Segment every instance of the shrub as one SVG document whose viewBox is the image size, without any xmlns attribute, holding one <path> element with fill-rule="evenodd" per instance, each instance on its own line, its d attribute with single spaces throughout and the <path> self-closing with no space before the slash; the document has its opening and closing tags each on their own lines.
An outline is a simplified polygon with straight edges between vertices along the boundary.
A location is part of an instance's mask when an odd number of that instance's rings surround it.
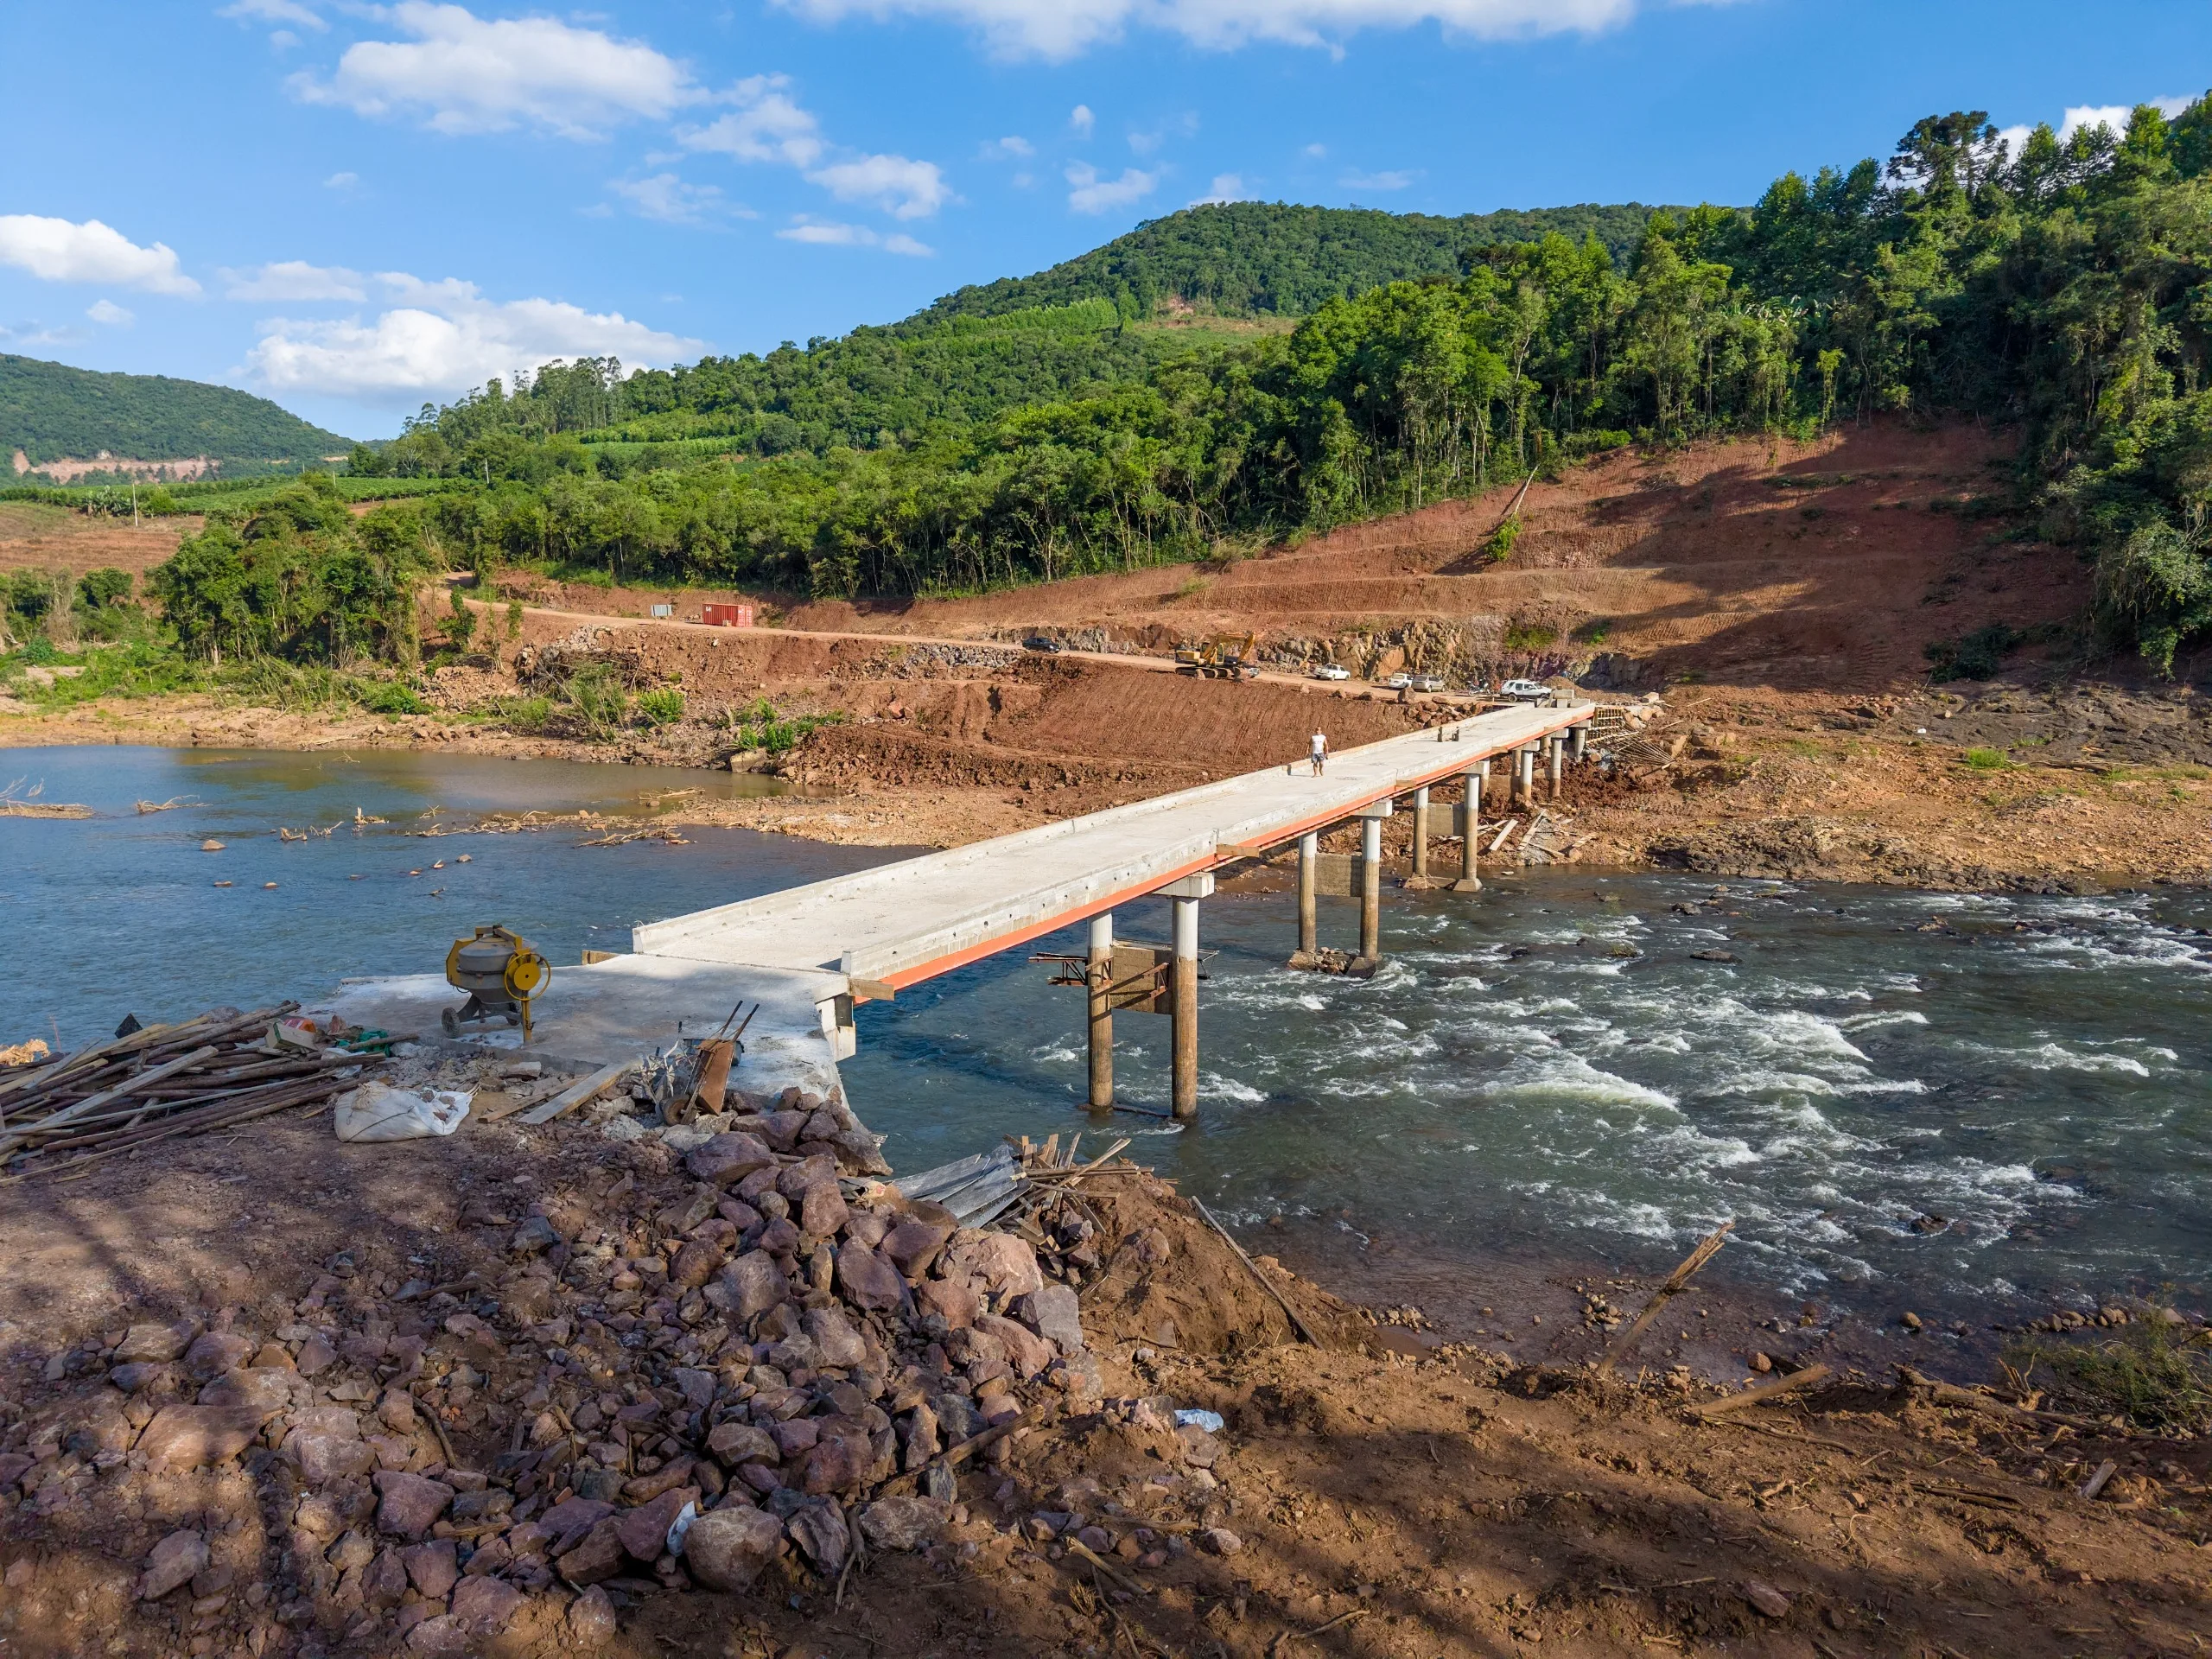
<svg viewBox="0 0 2212 1659">
<path fill-rule="evenodd" d="M 1962 758 L 1967 766 L 1978 770 L 1996 771 L 2012 768 L 2015 764 L 2002 751 L 1986 747 L 1974 747 L 1966 750 Z"/>
<path fill-rule="evenodd" d="M 2003 623 L 1993 623 L 1957 639 L 1931 642 L 1923 649 L 1931 665 L 1930 678 L 1938 683 L 1960 679 L 1987 680 L 2000 673 L 2005 656 L 2027 641 L 2030 636 Z"/>
<path fill-rule="evenodd" d="M 552 717 L 555 704 L 550 698 L 544 696 L 530 696 L 498 702 L 493 704 L 494 716 L 512 730 L 527 734 L 536 734 L 544 731 Z"/>
<path fill-rule="evenodd" d="M 1508 650 L 1524 652 L 1541 651 L 1554 644 L 1559 635 L 1556 629 L 1539 624 L 1512 624 L 1506 631 L 1503 642 Z"/>
<path fill-rule="evenodd" d="M 588 737 L 610 737 L 626 723 L 631 702 L 619 676 L 606 665 L 594 664 L 577 671 L 560 689 L 569 721 Z"/>
<path fill-rule="evenodd" d="M 432 709 L 410 687 L 399 681 L 354 681 L 350 688 L 355 701 L 368 712 L 389 715 L 428 714 Z"/>
<path fill-rule="evenodd" d="M 672 723 L 682 719 L 685 710 L 685 697 L 682 690 L 671 687 L 649 690 L 640 693 L 635 701 L 638 712 L 649 725 L 658 726 Z"/>
<path fill-rule="evenodd" d="M 2101 1416 L 2119 1414 L 2139 1429 L 2156 1433 L 2199 1433 L 2212 1425 L 2212 1332 L 2169 1320 L 2164 1308 L 2152 1308 L 2150 1317 L 2130 1323 L 2119 1336 L 2101 1342 L 2081 1343 L 2037 1336 L 2012 1347 L 2005 1357 L 2024 1387 L 2045 1374 L 2060 1402 Z"/>
<path fill-rule="evenodd" d="M 1508 518 L 1495 530 L 1484 543 L 1483 552 L 1491 563 L 1502 563 L 1509 559 L 1520 534 L 1521 522 L 1517 517 Z"/>
<path fill-rule="evenodd" d="M 96 609 L 127 601 L 132 594 L 133 578 L 129 572 L 115 568 L 99 568 L 86 573 L 78 582 L 78 594 L 86 608 Z"/>
</svg>

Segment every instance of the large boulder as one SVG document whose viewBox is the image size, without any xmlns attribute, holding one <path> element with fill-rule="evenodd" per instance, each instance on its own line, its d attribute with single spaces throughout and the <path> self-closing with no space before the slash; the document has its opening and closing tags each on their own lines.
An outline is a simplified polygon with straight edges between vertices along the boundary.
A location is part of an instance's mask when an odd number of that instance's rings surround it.
<svg viewBox="0 0 2212 1659">
<path fill-rule="evenodd" d="M 156 1545 L 146 1560 L 137 1592 L 142 1599 L 156 1600 L 183 1585 L 209 1565 L 210 1551 L 201 1533 L 181 1529 L 168 1535 Z"/>
<path fill-rule="evenodd" d="M 708 1450 L 721 1464 L 730 1468 L 753 1462 L 773 1463 L 780 1460 L 781 1452 L 766 1431 L 750 1424 L 730 1421 L 718 1425 L 708 1434 Z"/>
<path fill-rule="evenodd" d="M 947 1277 L 965 1277 L 1008 1302 L 1041 1288 L 1044 1280 L 1033 1248 L 1025 1241 L 1010 1234 L 968 1230 L 956 1235 L 946 1250 Z"/>
<path fill-rule="evenodd" d="M 799 1224 L 804 1234 L 823 1239 L 833 1237 L 844 1229 L 852 1213 L 833 1179 L 807 1188 L 802 1195 L 799 1206 Z"/>
<path fill-rule="evenodd" d="M 835 1273 L 839 1287 L 851 1303 L 865 1310 L 887 1312 L 898 1309 L 906 1300 L 906 1287 L 903 1276 L 884 1257 L 850 1239 L 837 1250 Z"/>
<path fill-rule="evenodd" d="M 767 1144 L 756 1135 L 737 1132 L 726 1132 L 716 1135 L 685 1156 L 685 1168 L 695 1179 L 725 1189 L 759 1170 L 775 1165 L 775 1155 Z"/>
<path fill-rule="evenodd" d="M 184 1353 L 198 1327 L 190 1322 L 134 1324 L 127 1329 L 124 1338 L 110 1357 L 112 1363 L 147 1363 L 159 1364 L 175 1360 Z"/>
<path fill-rule="evenodd" d="M 158 1473 L 186 1471 L 198 1467 L 220 1465 L 237 1456 L 257 1437 L 264 1420 L 257 1412 L 221 1407 L 167 1406 L 157 1413 L 138 1439 L 137 1450 L 145 1456 L 149 1471 Z"/>
<path fill-rule="evenodd" d="M 1048 1368 L 1057 1355 L 1053 1344 L 1016 1321 L 995 1315 L 981 1314 L 975 1322 L 976 1331 L 996 1339 L 1004 1350 L 1009 1363 L 1025 1380 Z"/>
<path fill-rule="evenodd" d="M 209 1332 L 195 1339 L 182 1355 L 186 1370 L 195 1380 L 207 1381 L 233 1369 L 244 1366 L 257 1345 L 247 1337 L 232 1332 Z"/>
<path fill-rule="evenodd" d="M 618 1517 L 618 1537 L 629 1555 L 649 1565 L 666 1552 L 669 1529 L 687 1504 L 696 1504 L 700 1495 L 697 1488 L 684 1486 L 667 1491 Z"/>
<path fill-rule="evenodd" d="M 794 1511 L 785 1522 L 785 1532 L 824 1578 L 835 1579 L 842 1568 L 850 1549 L 850 1535 L 841 1510 L 832 1503 L 811 1503 Z"/>
<path fill-rule="evenodd" d="M 861 1334 L 842 1311 L 834 1306 L 809 1310 L 802 1318 L 805 1334 L 812 1340 L 823 1367 L 849 1370 L 861 1367 L 866 1362 L 868 1349 Z"/>
<path fill-rule="evenodd" d="M 903 1496 L 882 1498 L 860 1510 L 857 1519 L 861 1532 L 871 1546 L 883 1550 L 912 1551 L 924 1548 L 939 1539 L 950 1520 L 950 1505 L 931 1498 Z"/>
<path fill-rule="evenodd" d="M 1033 1330 L 1053 1343 L 1062 1354 L 1073 1354 L 1085 1347 L 1080 1319 L 1079 1300 L 1074 1289 L 1064 1284 L 1048 1283 L 1022 1299 L 1017 1311 Z"/>
<path fill-rule="evenodd" d="M 732 1592 L 747 1588 L 784 1548 L 784 1529 L 772 1516 L 734 1500 L 726 1500 L 721 1506 L 695 1519 L 685 1536 L 683 1556 L 693 1577 L 705 1587 Z"/>
<path fill-rule="evenodd" d="M 741 1255 L 724 1268 L 709 1291 L 709 1299 L 719 1305 L 729 1318 L 742 1324 L 787 1299 L 790 1293 L 783 1268 L 771 1253 L 757 1249 Z"/>
<path fill-rule="evenodd" d="M 447 1484 L 404 1471 L 379 1470 L 372 1479 L 380 1497 L 376 1522 L 383 1531 L 410 1540 L 420 1540 L 441 1517 L 455 1495 L 455 1489 Z"/>
<path fill-rule="evenodd" d="M 880 1250 L 905 1276 L 919 1280 L 955 1230 L 911 1215 L 900 1219 L 881 1240 Z"/>
</svg>

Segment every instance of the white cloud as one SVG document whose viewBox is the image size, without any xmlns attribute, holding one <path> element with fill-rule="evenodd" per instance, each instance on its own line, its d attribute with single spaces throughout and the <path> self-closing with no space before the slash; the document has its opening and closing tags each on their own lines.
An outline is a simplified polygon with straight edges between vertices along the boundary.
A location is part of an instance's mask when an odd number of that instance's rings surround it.
<svg viewBox="0 0 2212 1659">
<path fill-rule="evenodd" d="M 887 252 L 912 257 L 933 257 L 935 250 L 904 233 L 881 235 L 868 227 L 844 223 L 815 220 L 803 217 L 792 225 L 774 233 L 780 238 L 815 245 L 880 248 Z"/>
<path fill-rule="evenodd" d="M 1325 158 L 1328 152 L 1326 145 L 1319 143 L 1314 143 L 1305 146 L 1302 154 L 1310 158 L 1316 159 Z"/>
<path fill-rule="evenodd" d="M 1373 173 L 1348 172 L 1340 178 L 1339 183 L 1344 188 L 1376 192 L 1392 192 L 1408 188 L 1417 174 L 1404 170 L 1388 170 Z"/>
<path fill-rule="evenodd" d="M 359 181 L 358 174 L 351 171 L 340 171 L 331 175 L 323 181 L 326 188 L 342 190 L 351 188 Z"/>
<path fill-rule="evenodd" d="M 976 29 L 1001 55 L 1065 59 L 1121 35 L 1131 26 L 1169 31 L 1204 48 L 1230 50 L 1256 39 L 1313 46 L 1365 29 L 1395 29 L 1434 22 L 1451 31 L 1484 38 L 1522 37 L 1567 32 L 1592 33 L 1623 23 L 1635 14 L 1640 0 L 780 0 L 787 7 L 823 22 L 858 15 L 884 18 L 896 14 L 944 19 Z"/>
<path fill-rule="evenodd" d="M 1094 130 L 1096 117 L 1087 105 L 1077 104 L 1071 112 L 1068 124 L 1071 130 L 1081 137 L 1089 137 Z"/>
<path fill-rule="evenodd" d="M 988 161 L 1031 157 L 1036 154 L 1035 146 L 1020 136 L 1010 136 L 985 143 L 979 150 L 978 158 Z"/>
<path fill-rule="evenodd" d="M 234 0 L 234 3 L 220 8 L 217 16 L 245 21 L 298 24 L 320 31 L 327 29 L 327 22 L 310 9 L 292 0 Z"/>
<path fill-rule="evenodd" d="M 2108 126 L 2115 135 L 2125 134 L 2133 105 L 2068 106 L 2057 128 L 2060 142 L 2067 142 L 2079 130 L 2101 124 Z M 2024 123 L 1999 129 L 1998 137 L 2006 143 L 2009 156 L 2018 159 L 2032 133 L 2031 124 Z M 2144 100 L 2157 108 L 2170 119 L 2180 115 L 2195 99 L 2186 97 L 2158 97 Z"/>
<path fill-rule="evenodd" d="M 81 344 L 92 337 L 89 332 L 72 324 L 56 327 L 48 327 L 33 320 L 13 325 L 0 325 L 0 340 L 26 348 Z"/>
<path fill-rule="evenodd" d="M 837 162 L 806 173 L 804 176 L 841 201 L 868 201 L 898 219 L 907 219 L 931 216 L 951 197 L 950 189 L 938 165 L 893 155 L 874 155 Z"/>
<path fill-rule="evenodd" d="M 747 162 L 778 162 L 799 168 L 814 165 L 825 149 L 816 117 L 801 108 L 789 94 L 790 78 L 781 75 L 755 75 L 738 83 L 728 95 L 740 108 L 704 127 L 678 134 L 679 142 L 690 149 L 728 155 Z"/>
<path fill-rule="evenodd" d="M 372 118 L 419 108 L 434 130 L 454 134 L 504 130 L 527 124 L 574 138 L 588 138 L 628 118 L 664 118 L 704 96 L 682 66 L 649 46 L 543 16 L 482 20 L 461 5 L 401 0 L 381 15 L 413 39 L 402 41 L 359 41 L 346 48 L 327 82 L 305 73 L 292 79 L 294 91 L 307 102 L 342 106 Z"/>
<path fill-rule="evenodd" d="M 1188 206 L 1215 205 L 1251 200 L 1240 175 L 1225 173 L 1215 176 L 1208 188 L 1207 194 L 1192 201 Z"/>
<path fill-rule="evenodd" d="M 643 218 L 671 224 L 702 225 L 716 216 L 733 213 L 741 217 L 753 217 L 750 211 L 727 201 L 718 186 L 690 184 L 674 173 L 664 172 L 640 179 L 609 181 L 608 188 L 628 202 L 633 213 Z"/>
<path fill-rule="evenodd" d="M 181 272 L 177 254 L 162 242 L 142 248 L 97 219 L 78 224 L 63 219 L 29 215 L 0 215 L 0 265 L 13 265 L 44 280 L 103 283 L 169 295 L 198 295 L 199 283 Z"/>
<path fill-rule="evenodd" d="M 358 302 L 365 300 L 365 278 L 358 272 L 341 267 L 317 267 L 302 261 L 273 262 L 251 270 L 223 270 L 219 272 L 226 283 L 226 296 L 233 300 L 263 302 L 308 302 L 327 301 Z"/>
<path fill-rule="evenodd" d="M 741 161 L 788 164 L 839 200 L 868 202 L 899 219 L 928 218 L 954 197 L 938 165 L 896 155 L 873 155 L 837 149 L 837 159 L 821 133 L 818 120 L 792 98 L 787 76 L 762 74 L 738 83 L 727 96 L 741 107 L 705 126 L 678 133 L 678 142 L 691 150 L 727 155 Z"/>
<path fill-rule="evenodd" d="M 1126 168 L 1117 180 L 1103 180 L 1095 168 L 1086 163 L 1077 163 L 1066 168 L 1065 176 L 1071 188 L 1068 199 L 1069 207 L 1077 213 L 1094 214 L 1135 203 L 1155 188 L 1162 174 L 1158 170 L 1147 172 L 1133 168 Z"/>
<path fill-rule="evenodd" d="M 107 326 L 117 327 L 129 327 L 135 321 L 135 313 L 106 299 L 101 299 L 87 308 L 86 315 L 93 321 Z"/>
<path fill-rule="evenodd" d="M 557 359 L 615 354 L 629 365 L 666 364 L 703 349 L 703 342 L 670 334 L 615 313 L 594 314 L 565 302 L 537 298 L 501 302 L 486 300 L 474 284 L 452 279 L 430 283 L 404 273 L 383 273 L 377 278 L 394 303 L 369 323 L 354 317 L 331 322 L 276 318 L 262 324 L 262 338 L 247 356 L 254 378 L 273 391 L 333 396 L 404 406 L 426 397 L 448 396 Z"/>
</svg>

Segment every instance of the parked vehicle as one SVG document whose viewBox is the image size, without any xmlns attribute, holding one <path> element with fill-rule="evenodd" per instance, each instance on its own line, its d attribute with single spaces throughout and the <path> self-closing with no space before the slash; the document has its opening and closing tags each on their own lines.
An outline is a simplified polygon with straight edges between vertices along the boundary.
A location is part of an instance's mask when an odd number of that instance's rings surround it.
<svg viewBox="0 0 2212 1659">
<path fill-rule="evenodd" d="M 1061 642 L 1048 636 L 1037 635 L 1025 638 L 1021 644 L 1025 650 L 1047 654 L 1056 654 L 1061 652 L 1065 648 Z"/>
<path fill-rule="evenodd" d="M 1417 675 L 1411 681 L 1412 689 L 1419 692 L 1430 693 L 1441 692 L 1446 690 L 1446 683 L 1442 677 L 1433 675 Z"/>
<path fill-rule="evenodd" d="M 1414 678 L 1408 674 L 1402 671 L 1392 675 L 1378 683 L 1382 689 L 1397 690 L 1411 689 Z"/>
<path fill-rule="evenodd" d="M 1321 681 L 1338 682 L 1348 680 L 1351 677 L 1350 670 L 1334 664 L 1323 664 L 1310 671 L 1310 677 Z"/>
<path fill-rule="evenodd" d="M 1506 681 L 1500 690 L 1500 695 L 1510 701 L 1538 702 L 1548 700 L 1552 695 L 1551 688 L 1541 683 L 1527 679 L 1517 678 Z"/>
</svg>

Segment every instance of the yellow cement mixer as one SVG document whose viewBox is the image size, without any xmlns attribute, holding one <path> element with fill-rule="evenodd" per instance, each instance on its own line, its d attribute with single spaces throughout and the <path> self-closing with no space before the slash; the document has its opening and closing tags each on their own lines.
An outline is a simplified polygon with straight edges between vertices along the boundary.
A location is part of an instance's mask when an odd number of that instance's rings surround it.
<svg viewBox="0 0 2212 1659">
<path fill-rule="evenodd" d="M 464 1006 L 442 1011 L 441 1022 L 448 1038 L 459 1038 L 463 1024 L 485 1024 L 497 1016 L 511 1026 L 519 1024 L 525 1043 L 531 1037 L 531 1005 L 550 983 L 551 965 L 524 940 L 502 925 L 479 925 L 471 938 L 455 940 L 445 960 L 445 976 L 453 986 L 470 993 Z"/>
</svg>

